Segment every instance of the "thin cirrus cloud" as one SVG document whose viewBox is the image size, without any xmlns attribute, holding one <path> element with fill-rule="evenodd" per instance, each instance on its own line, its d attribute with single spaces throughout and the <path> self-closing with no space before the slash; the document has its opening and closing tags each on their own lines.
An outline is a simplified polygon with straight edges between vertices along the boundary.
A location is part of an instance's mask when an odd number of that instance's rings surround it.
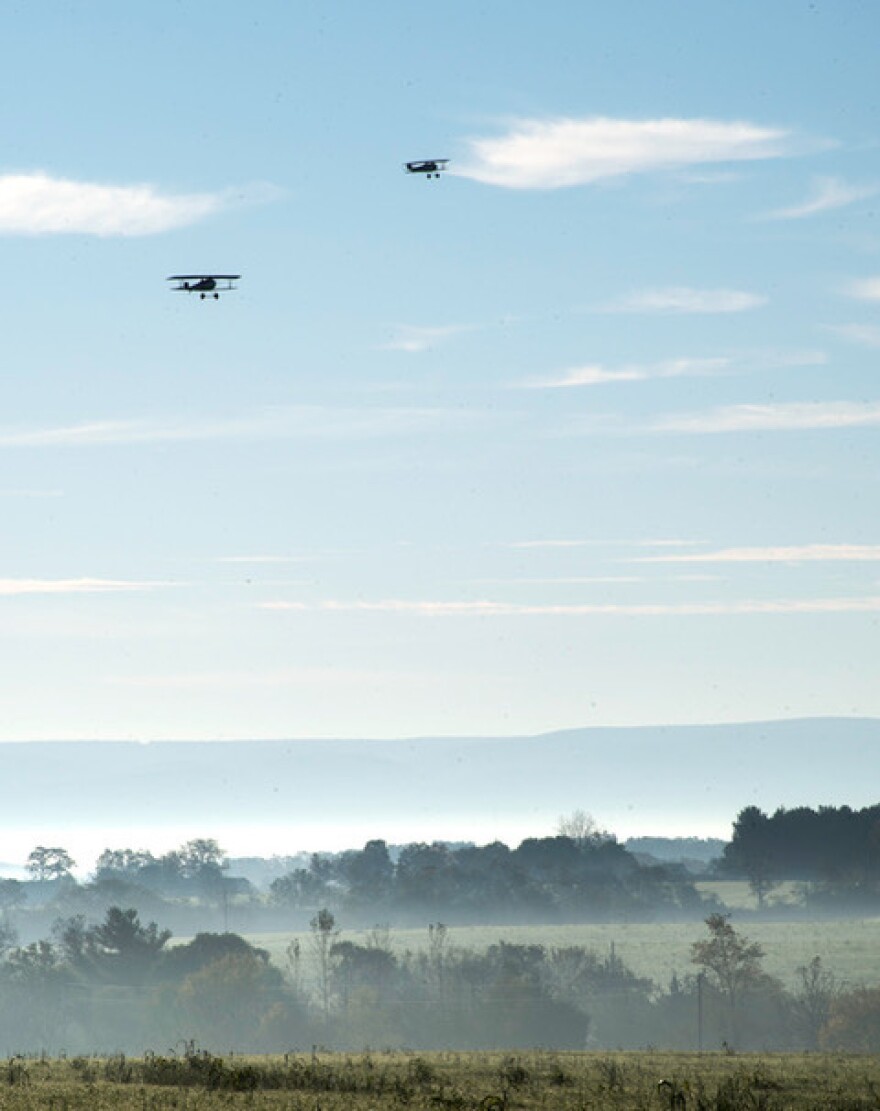
<svg viewBox="0 0 880 1111">
<path fill-rule="evenodd" d="M 796 431 L 829 430 L 880 425 L 880 402 L 835 401 L 831 402 L 802 402 L 771 404 L 743 404 L 719 407 L 711 410 L 662 416 L 641 430 L 665 433 L 687 433 L 702 434 L 765 431 Z"/>
<path fill-rule="evenodd" d="M 462 325 L 428 326 L 402 325 L 397 327 L 391 339 L 383 345 L 383 349 L 399 351 L 410 353 L 420 353 L 431 349 L 439 343 L 463 332 L 470 330 L 468 326 Z"/>
<path fill-rule="evenodd" d="M 876 195 L 880 190 L 880 185 L 851 185 L 837 177 L 818 177 L 813 180 L 811 194 L 799 204 L 774 210 L 764 215 L 766 219 L 792 220 L 801 219 L 844 207 L 856 202 Z"/>
<path fill-rule="evenodd" d="M 167 194 L 150 184 L 114 185 L 56 177 L 40 172 L 0 175 L 0 234 L 44 235 L 59 234 L 83 234 L 104 237 L 152 235 L 189 225 L 234 206 L 267 201 L 278 195 L 278 190 L 268 185 L 255 185 L 212 193 Z"/>
<path fill-rule="evenodd" d="M 529 380 L 519 384 L 520 389 L 563 389 L 671 378 L 707 376 L 723 373 L 730 367 L 732 360 L 724 357 L 711 358 L 677 358 L 650 364 L 628 364 L 617 369 L 609 369 L 598 363 L 574 368 L 549 378 Z"/>
<path fill-rule="evenodd" d="M 266 438 L 303 438 L 350 439 L 417 434 L 428 429 L 462 422 L 462 415 L 451 410 L 416 408 L 335 409 L 321 406 L 291 406 L 275 408 L 240 417 L 201 417 L 148 420 L 105 420 L 53 427 L 19 430 L 0 430 L 0 448 L 87 447 Z"/>
<path fill-rule="evenodd" d="M 789 151 L 792 136 L 783 129 L 761 126 L 744 121 L 673 118 L 638 120 L 602 117 L 548 119 L 515 120 L 504 135 L 469 140 L 469 155 L 455 173 L 487 184 L 514 189 L 556 189 L 649 172 L 780 157 Z"/>
<path fill-rule="evenodd" d="M 390 599 L 353 602 L 329 600 L 316 604 L 282 601 L 259 603 L 257 609 L 299 613 L 310 611 L 337 613 L 369 613 L 432 618 L 457 617 L 580 617 L 720 616 L 855 613 L 880 611 L 880 596 L 836 598 L 753 599 L 699 603 L 663 603 L 535 604 L 502 602 L 485 600 L 447 601 Z"/>
<path fill-rule="evenodd" d="M 731 289 L 703 289 L 679 286 L 640 290 L 611 301 L 596 306 L 594 311 L 607 313 L 666 314 L 729 314 L 753 310 L 768 303 L 764 296 L 747 291 Z"/>
<path fill-rule="evenodd" d="M 706 552 L 692 552 L 636 557 L 626 561 L 637 563 L 715 564 L 744 563 L 783 563 L 787 564 L 809 562 L 880 562 L 880 545 L 862 544 L 811 544 L 795 546 L 736 547 Z"/>
<path fill-rule="evenodd" d="M 880 301 L 880 277 L 874 276 L 852 281 L 847 288 L 846 292 L 853 298 L 871 302 L 875 302 Z"/>
<path fill-rule="evenodd" d="M 829 326 L 830 330 L 845 340 L 865 347 L 876 348 L 880 347 L 880 326 L 869 324 L 850 323 L 839 325 Z"/>
<path fill-rule="evenodd" d="M 530 379 L 516 384 L 517 389 L 563 389 L 687 377 L 705 377 L 760 370 L 823 365 L 828 362 L 826 353 L 815 350 L 758 350 L 730 356 L 700 357 L 680 357 L 647 364 L 626 364 L 617 368 L 608 368 L 599 363 L 572 368 L 550 377 Z"/>
<path fill-rule="evenodd" d="M 85 578 L 60 579 L 7 578 L 0 580 L 0 596 L 47 595 L 72 595 L 138 592 L 170 587 L 178 584 L 160 581 L 141 581 L 119 580 L 83 577 Z"/>
</svg>

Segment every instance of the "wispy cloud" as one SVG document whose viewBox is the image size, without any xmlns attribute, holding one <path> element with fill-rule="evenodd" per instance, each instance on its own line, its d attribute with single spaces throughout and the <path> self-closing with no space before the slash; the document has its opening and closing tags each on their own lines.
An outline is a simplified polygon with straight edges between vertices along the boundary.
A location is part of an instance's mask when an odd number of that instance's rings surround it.
<svg viewBox="0 0 880 1111">
<path fill-rule="evenodd" d="M 836 598 L 755 599 L 699 603 L 573 604 L 526 604 L 481 600 L 459 601 L 419 601 L 395 599 L 353 602 L 329 600 L 316 604 L 280 601 L 260 603 L 258 609 L 295 612 L 316 611 L 340 613 L 368 613 L 433 618 L 456 617 L 495 617 L 712 616 L 811 614 L 880 612 L 880 596 Z"/>
<path fill-rule="evenodd" d="M 830 326 L 830 330 L 841 336 L 845 340 L 864 346 L 873 348 L 880 347 L 880 325 L 850 323 L 840 325 Z"/>
<path fill-rule="evenodd" d="M 420 353 L 431 349 L 442 341 L 472 329 L 467 325 L 419 326 L 402 325 L 397 327 L 391 339 L 383 345 L 383 349 L 401 351 L 409 353 Z"/>
<path fill-rule="evenodd" d="M 113 185 L 54 177 L 42 172 L 0 175 L 0 234 L 85 234 L 103 237 L 150 235 L 189 225 L 230 207 L 273 199 L 280 191 L 268 185 L 254 185 L 211 193 L 176 194 L 163 192 L 151 184 Z"/>
<path fill-rule="evenodd" d="M 696 433 L 700 434 L 759 431 L 800 431 L 875 426 L 880 424 L 880 402 L 863 402 L 837 401 L 833 402 L 804 402 L 769 404 L 741 404 L 694 412 L 662 416 L 646 427 L 647 431 L 674 433 Z"/>
<path fill-rule="evenodd" d="M 64 496 L 63 491 L 59 490 L 17 489 L 0 489 L 0 498 L 21 499 L 35 499 L 58 498 Z"/>
<path fill-rule="evenodd" d="M 813 180 L 811 191 L 807 199 L 796 205 L 771 211 L 764 218 L 785 220 L 802 219 L 828 211 L 838 209 L 859 201 L 876 195 L 880 190 L 879 185 L 852 185 L 839 178 L 831 177 L 818 177 Z"/>
<path fill-rule="evenodd" d="M 430 673 L 390 670 L 323 667 L 303 667 L 260 671 L 229 671 L 194 673 L 125 676 L 109 676 L 102 681 L 107 685 L 148 689 L 268 688 L 277 687 L 328 685 L 332 686 L 364 684 L 369 685 L 398 681 L 443 682 L 442 676 Z"/>
<path fill-rule="evenodd" d="M 724 314 L 737 313 L 758 308 L 766 304 L 768 299 L 760 295 L 746 291 L 727 289 L 699 289 L 688 287 L 662 287 L 639 291 L 597 306 L 594 311 L 610 313 L 683 314 Z"/>
<path fill-rule="evenodd" d="M 777 546 L 729 548 L 706 552 L 669 554 L 635 557 L 627 561 L 637 563 L 697 563 L 701 564 L 730 563 L 783 563 L 826 562 L 880 562 L 880 545 L 850 544 L 812 544 L 797 546 Z"/>
<path fill-rule="evenodd" d="M 62 595 L 129 592 L 147 591 L 179 585 L 175 583 L 159 581 L 138 581 L 91 578 L 59 579 L 0 579 L 0 596 L 43 595 Z"/>
<path fill-rule="evenodd" d="M 550 378 L 528 380 L 519 384 L 520 389 L 562 389 L 672 378 L 707 376 L 723 373 L 730 368 L 732 360 L 724 357 L 712 358 L 684 358 L 672 359 L 650 364 L 628 364 L 616 369 L 610 369 L 598 364 L 576 367 Z"/>
<path fill-rule="evenodd" d="M 880 277 L 874 276 L 854 280 L 847 286 L 846 291 L 850 296 L 856 299 L 874 302 L 880 301 Z"/>
<path fill-rule="evenodd" d="M 605 575 L 603 576 L 567 576 L 545 577 L 505 577 L 483 578 L 468 580 L 470 585 L 481 586 L 535 585 L 557 586 L 586 585 L 632 584 L 645 582 L 644 577 L 632 575 Z"/>
<path fill-rule="evenodd" d="M 550 538 L 513 541 L 503 546 L 515 549 L 563 549 L 567 548 L 625 546 L 671 548 L 688 547 L 703 545 L 706 541 L 680 538 L 652 538 L 636 540 L 607 538 L 599 539 L 559 539 Z"/>
<path fill-rule="evenodd" d="M 274 408 L 243 416 L 170 418 L 154 420 L 108 420 L 45 428 L 22 430 L 0 430 L 0 448 L 29 447 L 80 447 L 222 440 L 226 439 L 307 438 L 345 439 L 417 434 L 428 429 L 458 423 L 467 418 L 457 411 L 425 408 L 335 408 L 318 406 L 294 406 Z"/>
<path fill-rule="evenodd" d="M 469 140 L 469 155 L 455 173 L 488 184 L 517 189 L 551 189 L 577 185 L 639 173 L 778 157 L 788 152 L 790 136 L 787 131 L 740 121 L 670 118 L 639 120 L 600 117 L 520 120 L 514 121 L 504 135 Z"/>
<path fill-rule="evenodd" d="M 215 562 L 226 564 L 249 565 L 270 565 L 289 564 L 306 562 L 315 558 L 314 556 L 268 555 L 240 555 L 236 556 L 228 556 L 216 557 Z"/>
</svg>

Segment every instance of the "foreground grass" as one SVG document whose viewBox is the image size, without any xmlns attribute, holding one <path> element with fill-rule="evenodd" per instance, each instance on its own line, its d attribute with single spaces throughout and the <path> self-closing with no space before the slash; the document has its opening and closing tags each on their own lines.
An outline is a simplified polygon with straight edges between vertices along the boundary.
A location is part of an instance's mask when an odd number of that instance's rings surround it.
<svg viewBox="0 0 880 1111">
<path fill-rule="evenodd" d="M 195 1051 L 183 1057 L 81 1058 L 63 1061 L 13 1059 L 0 1069 L 0 1107 L 14 1111 L 219 1111 L 238 1108 L 295 1111 L 380 1111 L 385 1108 L 427 1111 L 582 1111 L 601 1108 L 635 1111 L 674 1107 L 707 1111 L 810 1111 L 880 1108 L 880 1057 L 832 1055 L 743 1055 L 640 1053 L 553 1053 L 311 1054 L 276 1057 L 217 1057 Z"/>
</svg>

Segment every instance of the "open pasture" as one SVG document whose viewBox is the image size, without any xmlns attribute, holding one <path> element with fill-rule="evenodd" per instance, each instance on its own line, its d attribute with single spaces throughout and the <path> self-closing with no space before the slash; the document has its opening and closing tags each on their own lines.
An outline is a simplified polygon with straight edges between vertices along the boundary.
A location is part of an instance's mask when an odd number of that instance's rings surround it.
<svg viewBox="0 0 880 1111">
<path fill-rule="evenodd" d="M 12 1059 L 5 1067 L 2 1102 L 5 1111 L 219 1111 L 237 1108 L 296 1111 L 377 1111 L 406 1108 L 413 1111 L 584 1111 L 597 1107 L 614 1111 L 647 1111 L 671 1107 L 720 1111 L 760 1108 L 764 1111 L 851 1111 L 880 1107 L 880 1058 L 837 1055 L 732 1055 L 546 1053 L 307 1054 L 278 1057 L 215 1057 L 195 1051 L 180 1057 L 123 1058 L 78 1058 L 62 1061 Z"/>
<path fill-rule="evenodd" d="M 689 957 L 692 943 L 707 936 L 702 922 L 662 923 L 599 923 L 560 925 L 466 926 L 449 928 L 448 945 L 480 952 L 500 941 L 522 945 L 539 944 L 548 947 L 582 946 L 606 954 L 614 944 L 616 955 L 638 975 L 648 977 L 659 987 L 666 987 L 674 971 L 680 977 L 696 970 Z M 797 983 L 797 969 L 819 955 L 825 968 L 848 986 L 880 984 L 880 918 L 851 918 L 831 920 L 737 921 L 736 915 L 731 919 L 738 930 L 765 948 L 765 970 L 791 988 Z M 298 939 L 304 967 L 307 972 L 312 952 L 309 932 L 248 935 L 250 942 L 268 949 L 278 966 L 286 967 L 286 946 Z M 395 953 L 422 951 L 428 944 L 427 929 L 390 929 L 387 942 Z M 342 938 L 365 945 L 370 938 L 370 930 L 345 930 L 342 922 Z"/>
</svg>

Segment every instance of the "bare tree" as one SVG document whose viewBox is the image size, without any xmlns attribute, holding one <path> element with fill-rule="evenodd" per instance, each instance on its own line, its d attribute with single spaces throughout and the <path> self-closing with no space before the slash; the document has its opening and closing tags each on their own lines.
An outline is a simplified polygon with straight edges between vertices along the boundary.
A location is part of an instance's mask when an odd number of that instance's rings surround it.
<svg viewBox="0 0 880 1111">
<path fill-rule="evenodd" d="M 325 1022 L 329 1015 L 330 956 L 332 947 L 339 936 L 340 930 L 336 928 L 335 916 L 328 909 L 322 908 L 310 922 L 310 927 L 312 931 L 312 947 L 318 963 L 319 988 Z"/>
<path fill-rule="evenodd" d="M 568 837 L 579 845 L 585 845 L 604 838 L 605 834 L 601 831 L 592 815 L 581 809 L 576 809 L 569 815 L 559 816 L 557 827 L 557 831 L 560 836 Z"/>
<path fill-rule="evenodd" d="M 839 996 L 841 990 L 833 973 L 823 968 L 820 956 L 815 956 L 808 966 L 800 966 L 796 969 L 800 982 L 800 989 L 795 995 L 795 1013 L 800 1025 L 808 1039 L 810 1049 L 818 1049 L 820 1032 L 829 1020 L 834 1000 Z"/>
</svg>

